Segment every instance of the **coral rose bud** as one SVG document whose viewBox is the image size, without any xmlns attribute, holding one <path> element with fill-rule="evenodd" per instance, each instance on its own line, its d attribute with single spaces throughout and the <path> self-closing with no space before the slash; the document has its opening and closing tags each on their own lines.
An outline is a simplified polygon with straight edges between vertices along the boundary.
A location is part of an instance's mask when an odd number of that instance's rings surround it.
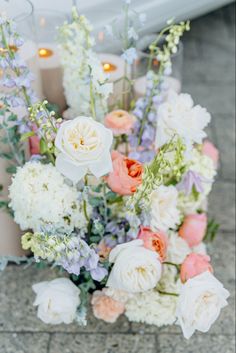
<svg viewBox="0 0 236 353">
<path fill-rule="evenodd" d="M 129 134 L 131 131 L 133 127 L 135 120 L 136 120 L 134 116 L 123 110 L 116 110 L 106 115 L 105 120 L 105 126 L 110 129 L 111 129 L 114 135 Z"/>
<path fill-rule="evenodd" d="M 214 144 L 208 140 L 205 140 L 202 147 L 202 153 L 210 158 L 211 158 L 215 165 L 216 168 L 218 166 L 219 158 L 219 153 L 218 149 L 214 146 Z"/>
<path fill-rule="evenodd" d="M 181 270 L 180 275 L 181 281 L 184 283 L 189 279 L 201 274 L 202 273 L 208 271 L 212 273 L 213 273 L 213 269 L 210 263 L 210 257 L 206 255 L 197 254 L 195 253 L 190 253 L 186 258 L 181 266 Z"/>
<path fill-rule="evenodd" d="M 165 260 L 167 251 L 168 241 L 167 235 L 162 231 L 154 232 L 148 227 L 141 226 L 139 231 L 138 238 L 139 239 L 143 240 L 144 247 L 150 250 L 156 251 L 159 255 L 162 262 Z"/>
<path fill-rule="evenodd" d="M 192 214 L 186 216 L 182 225 L 179 230 L 179 235 L 187 242 L 190 247 L 193 247 L 199 245 L 202 241 L 206 233 L 207 225 L 207 218 L 206 214 Z"/>
</svg>

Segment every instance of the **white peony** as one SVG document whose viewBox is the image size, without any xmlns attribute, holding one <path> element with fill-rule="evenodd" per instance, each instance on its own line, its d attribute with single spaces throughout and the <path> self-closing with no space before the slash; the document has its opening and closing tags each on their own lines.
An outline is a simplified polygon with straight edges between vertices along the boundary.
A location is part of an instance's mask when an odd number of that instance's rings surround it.
<svg viewBox="0 0 236 353">
<path fill-rule="evenodd" d="M 167 295 L 163 295 L 154 290 L 152 290 L 142 293 L 135 294 L 126 304 L 126 309 L 125 314 L 130 321 L 137 322 L 146 323 L 151 325 L 155 325 L 159 327 L 166 325 L 171 325 L 175 323 L 176 319 L 176 309 L 178 298 L 179 297 Z"/>
<path fill-rule="evenodd" d="M 185 144 L 189 147 L 196 143 L 200 144 L 206 135 L 206 133 L 202 130 L 207 126 L 211 119 L 210 115 L 205 109 L 198 105 L 194 107 L 194 103 L 190 95 L 186 94 L 182 94 L 178 95 L 176 92 L 171 92 L 168 97 L 167 101 L 160 105 L 158 112 L 157 130 L 156 137 L 156 147 L 158 148 L 169 142 L 172 138 L 176 135 L 180 136 L 185 142 Z"/>
<path fill-rule="evenodd" d="M 176 312 L 178 318 L 178 322 L 183 330 L 184 337 L 188 339 L 191 337 L 196 330 L 203 332 L 207 332 L 220 314 L 221 309 L 227 305 L 227 298 L 229 297 L 229 293 L 223 286 L 211 273 L 207 271 L 189 280 L 184 284 L 183 284 L 181 289 Z"/>
<path fill-rule="evenodd" d="M 100 177 L 108 173 L 112 170 L 112 162 L 110 152 L 113 138 L 112 136 L 112 132 L 101 124 L 95 121 L 91 118 L 81 116 L 71 121 L 64 122 L 60 127 L 56 137 L 55 144 L 59 152 L 59 154 L 56 160 L 56 167 L 61 173 L 74 182 L 77 182 L 84 177 L 86 173 L 90 172 L 97 177 Z"/>
<path fill-rule="evenodd" d="M 178 235 L 178 233 L 172 232 L 170 232 L 169 237 L 167 253 L 167 262 L 171 262 L 177 264 L 182 264 L 187 255 L 191 253 L 191 250 L 189 246 L 185 240 Z"/>
<path fill-rule="evenodd" d="M 151 289 L 155 287 L 160 279 L 161 275 L 162 267 L 157 253 L 143 247 L 143 240 L 135 240 L 128 243 L 116 246 L 111 252 L 109 257 L 109 261 L 114 264 L 106 285 L 108 287 L 125 291 L 131 293 L 143 292 Z"/>
<path fill-rule="evenodd" d="M 10 206 L 14 212 L 14 218 L 17 224 L 24 230 L 32 229 L 36 232 L 41 231 L 43 227 L 52 225 L 56 229 L 62 229 L 66 232 L 71 232 L 75 228 L 86 228 L 87 222 L 83 210 L 83 203 L 79 201 L 79 194 L 76 188 L 67 185 L 64 180 L 63 176 L 59 173 L 55 167 L 50 164 L 46 165 L 36 162 L 27 162 L 22 168 L 18 168 L 11 185 L 9 189 Z M 90 214 L 90 209 L 87 210 Z"/>
<path fill-rule="evenodd" d="M 63 323 L 68 324 L 72 323 L 75 318 L 76 314 L 77 308 L 80 304 L 80 289 L 75 286 L 69 279 L 65 278 L 60 278 L 47 282 L 41 282 L 32 286 L 33 289 L 36 294 L 36 298 L 33 306 L 38 306 L 38 312 L 37 314 L 40 319 L 47 324 L 54 324 L 54 325 Z"/>
<path fill-rule="evenodd" d="M 179 211 L 177 207 L 178 197 L 178 193 L 177 189 L 173 186 L 168 186 L 161 185 L 151 193 L 150 198 L 150 204 L 151 210 L 150 214 L 151 218 L 151 227 L 154 231 L 161 230 L 166 231 L 171 228 L 175 228 L 180 222 L 180 215 Z"/>
</svg>

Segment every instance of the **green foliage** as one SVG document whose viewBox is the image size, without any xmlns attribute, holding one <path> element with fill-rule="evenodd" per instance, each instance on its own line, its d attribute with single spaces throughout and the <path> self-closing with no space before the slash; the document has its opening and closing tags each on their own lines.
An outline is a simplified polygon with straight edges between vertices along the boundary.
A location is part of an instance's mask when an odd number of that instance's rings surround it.
<svg viewBox="0 0 236 353">
<path fill-rule="evenodd" d="M 219 229 L 220 225 L 216 223 L 214 219 L 212 219 L 208 221 L 207 229 L 206 234 L 204 238 L 204 242 L 213 242 L 216 236 Z"/>
</svg>

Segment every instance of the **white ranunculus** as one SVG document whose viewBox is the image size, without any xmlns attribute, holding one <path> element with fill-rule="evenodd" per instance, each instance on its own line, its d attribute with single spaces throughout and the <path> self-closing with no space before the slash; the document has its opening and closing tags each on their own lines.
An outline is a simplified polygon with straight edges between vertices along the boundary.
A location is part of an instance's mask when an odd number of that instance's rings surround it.
<svg viewBox="0 0 236 353">
<path fill-rule="evenodd" d="M 177 207 L 178 201 L 178 193 L 177 189 L 173 186 L 168 186 L 161 185 L 151 193 L 150 197 L 151 213 L 150 211 L 151 219 L 151 228 L 155 231 L 161 230 L 166 231 L 171 228 L 175 228 L 180 222 L 180 215 L 179 211 Z"/>
<path fill-rule="evenodd" d="M 157 284 L 161 277 L 162 267 L 157 253 L 143 247 L 143 240 L 136 240 L 117 246 L 110 252 L 109 262 L 115 263 L 108 279 L 107 286 L 116 289 L 122 290 L 131 293 L 143 292 L 154 288 Z"/>
<path fill-rule="evenodd" d="M 176 312 L 178 318 L 178 322 L 183 330 L 184 337 L 188 339 L 191 337 L 196 330 L 203 332 L 207 332 L 211 326 L 217 319 L 220 313 L 221 309 L 227 305 L 227 298 L 229 297 L 229 293 L 223 286 L 211 273 L 207 271 L 189 280 L 184 284 L 183 284 L 181 289 Z"/>
<path fill-rule="evenodd" d="M 176 264 L 182 264 L 186 257 L 188 255 L 192 252 L 187 242 L 176 233 L 174 232 L 170 232 L 169 235 L 168 240 L 167 259 L 168 262 L 172 262 Z"/>
<path fill-rule="evenodd" d="M 56 137 L 55 144 L 60 153 L 57 157 L 56 162 L 56 167 L 61 173 L 74 182 L 78 182 L 88 171 L 98 178 L 108 173 L 112 170 L 112 162 L 110 152 L 113 138 L 112 136 L 112 132 L 101 124 L 88 117 L 81 116 L 76 118 L 73 120 L 64 122 L 60 127 Z"/>
<path fill-rule="evenodd" d="M 160 106 L 158 112 L 158 116 L 156 140 L 156 147 L 158 148 L 168 142 L 172 139 L 175 134 L 183 138 L 187 146 L 191 146 L 194 142 L 200 144 L 205 136 L 206 138 L 206 133 L 203 131 L 210 121 L 211 117 L 209 113 L 205 109 L 198 105 L 194 107 L 194 103 L 190 95 L 186 94 L 182 94 L 178 95 L 176 92 L 171 92 L 168 97 L 168 100 L 161 105 Z"/>
<path fill-rule="evenodd" d="M 36 284 L 32 287 L 36 295 L 34 306 L 38 306 L 38 312 L 37 314 L 40 319 L 47 324 L 54 324 L 54 325 L 62 323 L 68 324 L 72 323 L 75 318 L 77 308 L 80 304 L 80 289 L 75 286 L 69 279 L 65 278 L 58 278 L 49 282 L 41 282 Z"/>
</svg>

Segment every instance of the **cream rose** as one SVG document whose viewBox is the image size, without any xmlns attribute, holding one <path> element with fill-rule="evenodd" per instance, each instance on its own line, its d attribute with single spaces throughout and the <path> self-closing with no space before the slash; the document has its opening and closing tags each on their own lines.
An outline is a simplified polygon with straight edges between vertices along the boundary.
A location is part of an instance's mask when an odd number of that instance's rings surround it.
<svg viewBox="0 0 236 353">
<path fill-rule="evenodd" d="M 47 324 L 54 324 L 54 325 L 63 323 L 68 324 L 72 323 L 75 318 L 77 308 L 80 304 L 80 291 L 69 279 L 65 278 L 60 278 L 47 282 L 41 282 L 32 286 L 33 290 L 36 294 L 36 298 L 33 306 L 38 306 L 38 311 L 37 315 L 41 320 Z"/>
<path fill-rule="evenodd" d="M 180 214 L 177 207 L 178 199 L 178 193 L 177 189 L 173 186 L 165 186 L 161 185 L 151 193 L 150 197 L 151 205 L 151 230 L 156 231 L 161 230 L 166 231 L 171 228 L 176 228 L 176 225 L 180 223 Z"/>
<path fill-rule="evenodd" d="M 191 337 L 196 330 L 203 332 L 207 332 L 218 317 L 222 308 L 227 305 L 227 298 L 229 297 L 229 293 L 223 286 L 211 273 L 207 271 L 187 281 L 181 288 L 176 313 L 178 318 L 178 322 L 183 330 L 184 337 L 188 339 Z"/>
<path fill-rule="evenodd" d="M 98 178 L 108 173 L 112 170 L 112 164 L 110 152 L 110 148 L 112 144 L 113 137 L 112 136 L 112 132 L 101 124 L 88 117 L 81 116 L 69 121 L 64 122 L 59 129 L 56 137 L 55 144 L 59 152 L 56 161 L 56 167 L 62 174 L 74 182 L 78 182 L 88 171 Z"/>
<path fill-rule="evenodd" d="M 107 286 L 116 289 L 125 291 L 131 293 L 143 292 L 155 288 L 161 277 L 162 267 L 159 259 L 159 255 L 155 252 L 147 249 L 143 247 L 143 240 L 135 240 L 128 243 L 116 246 L 111 252 L 109 258 L 110 262 L 114 263 L 111 273 L 108 279 Z"/>
</svg>

